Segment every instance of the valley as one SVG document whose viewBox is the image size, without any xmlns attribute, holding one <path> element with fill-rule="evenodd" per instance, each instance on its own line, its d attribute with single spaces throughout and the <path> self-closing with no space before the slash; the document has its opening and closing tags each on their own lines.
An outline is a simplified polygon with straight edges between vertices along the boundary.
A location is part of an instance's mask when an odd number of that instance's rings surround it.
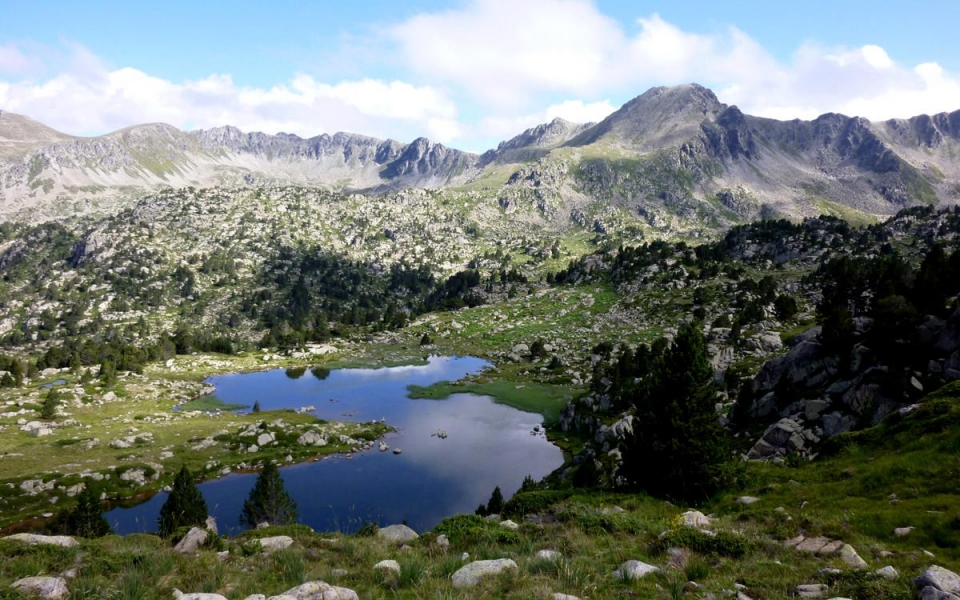
<svg viewBox="0 0 960 600">
<path fill-rule="evenodd" d="M 0 588 L 39 572 L 58 574 L 82 563 L 71 588 L 76 596 L 169 597 L 175 590 L 216 592 L 233 599 L 283 591 L 321 577 L 373 597 L 547 597 L 557 591 L 582 597 L 913 598 L 912 580 L 933 563 L 955 571 L 960 565 L 956 438 L 960 372 L 959 112 L 877 123 L 830 113 L 811 121 L 782 122 L 745 115 L 698 84 L 651 89 L 595 125 L 553 120 L 479 154 L 464 153 L 419 139 L 407 145 L 349 134 L 301 137 L 240 132 L 231 127 L 187 133 L 165 125 L 137 126 L 98 138 L 68 137 L 19 115 L 0 113 L 0 515 L 2 532 L 54 531 L 88 485 L 98 493 L 103 509 L 123 510 L 170 486 L 181 465 L 238 504 L 256 470 L 275 460 L 303 498 L 311 497 L 325 465 L 343 469 L 340 484 L 362 465 L 415 463 L 429 417 L 353 418 L 360 411 L 284 403 L 281 383 L 315 383 L 361 373 L 413 373 L 458 357 L 484 364 L 391 390 L 401 406 L 427 405 L 451 422 L 486 402 L 474 418 L 494 468 L 483 477 L 459 474 L 467 492 L 454 503 L 403 497 L 390 513 L 333 526 L 325 518 L 240 532 L 231 513 L 191 559 L 173 550 L 173 540 L 135 533 L 83 540 L 79 549 L 28 546 L 3 538 Z M 513 430 L 506 420 L 481 428 L 499 410 L 522 423 L 521 433 L 551 455 L 528 482 L 497 436 Z M 511 559 L 515 567 L 466 593 L 454 584 L 463 552 L 475 559 Z M 263 407 L 213 390 L 210 382 L 227 375 L 261 381 Z M 506 497 L 496 520 L 458 513 L 484 503 L 495 485 Z M 401 542 L 375 533 L 408 519 L 421 536 Z M 628 559 L 654 562 L 657 573 L 613 576 Z M 287 535 L 289 548 L 261 553 L 250 540 Z M 416 430 L 403 455 L 378 450 Z M 375 496 L 392 471 L 387 467 L 362 494 Z M 397 573 L 372 569 L 379 560 L 398 560 Z M 471 440 L 468 422 L 450 436 Z M 820 596 L 803 596 L 798 586 L 814 586 Z M 155 563 L 130 578 L 134 563 Z"/>
</svg>

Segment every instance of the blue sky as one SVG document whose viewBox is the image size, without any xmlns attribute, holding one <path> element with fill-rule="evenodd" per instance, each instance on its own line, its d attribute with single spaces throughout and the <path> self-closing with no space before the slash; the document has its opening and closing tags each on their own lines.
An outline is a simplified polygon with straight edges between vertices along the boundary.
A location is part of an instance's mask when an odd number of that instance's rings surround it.
<svg viewBox="0 0 960 600">
<path fill-rule="evenodd" d="M 558 116 L 577 121 L 597 120 L 650 87 L 696 81 L 712 88 L 723 102 L 739 105 L 745 112 L 779 118 L 811 118 L 828 110 L 878 119 L 960 109 L 960 40 L 951 30 L 960 22 L 960 2 L 936 1 L 753 2 L 622 2 L 610 0 L 440 0 L 331 2 L 58 2 L 0 0 L 0 109 L 23 113 L 70 134 L 95 135 L 140 122 L 163 121 L 187 129 L 233 124 L 245 130 L 286 131 L 305 136 L 341 130 L 408 141 L 421 135 L 464 149 L 481 151 L 531 126 Z"/>
</svg>

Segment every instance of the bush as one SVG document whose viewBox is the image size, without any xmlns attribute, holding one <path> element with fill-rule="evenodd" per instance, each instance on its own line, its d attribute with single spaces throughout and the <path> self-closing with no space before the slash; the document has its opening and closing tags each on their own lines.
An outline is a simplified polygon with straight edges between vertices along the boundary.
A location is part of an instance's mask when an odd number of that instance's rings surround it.
<svg viewBox="0 0 960 600">
<path fill-rule="evenodd" d="M 689 527 L 681 527 L 670 531 L 656 540 L 655 545 L 656 549 L 662 552 L 671 547 L 680 547 L 687 548 L 701 554 L 722 556 L 739 559 L 748 553 L 753 547 L 750 541 L 742 536 L 725 531 L 719 531 L 714 535 Z"/>
<path fill-rule="evenodd" d="M 552 506 L 570 497 L 574 491 L 571 490 L 547 490 L 543 491 L 517 492 L 503 507 L 502 515 L 512 517 L 516 516 L 521 517 L 528 514 L 539 514 L 545 512 Z"/>
<path fill-rule="evenodd" d="M 107 521 L 102 515 L 99 493 L 95 491 L 88 483 L 77 496 L 77 505 L 60 515 L 48 525 L 48 530 L 57 534 L 78 536 L 86 538 L 95 538 L 104 536 L 110 533 L 111 529 Z"/>
<path fill-rule="evenodd" d="M 462 514 L 444 519 L 434 530 L 438 534 L 443 534 L 447 536 L 452 545 L 457 547 L 487 544 L 497 545 L 518 543 L 520 539 L 518 532 L 500 526 L 498 522 L 475 515 L 466 515 Z"/>
</svg>

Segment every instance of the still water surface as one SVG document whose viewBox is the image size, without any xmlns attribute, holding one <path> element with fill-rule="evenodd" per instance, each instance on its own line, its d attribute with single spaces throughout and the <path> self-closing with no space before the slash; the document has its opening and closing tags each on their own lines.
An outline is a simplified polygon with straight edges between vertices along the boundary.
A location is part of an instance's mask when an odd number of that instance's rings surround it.
<svg viewBox="0 0 960 600">
<path fill-rule="evenodd" d="M 407 385 L 428 385 L 441 381 L 455 380 L 488 367 L 488 363 L 473 357 L 431 357 L 427 365 L 369 369 L 343 369 L 316 376 L 308 370 L 296 379 L 283 370 L 219 376 L 208 381 L 217 387 L 216 396 L 225 403 L 249 405 L 259 400 L 262 410 L 313 406 L 317 417 L 329 420 L 368 421 L 382 418 L 399 430 L 386 436 L 391 451 L 380 453 L 376 448 L 349 458 L 340 455 L 280 469 L 286 487 L 298 504 L 301 522 L 321 531 L 353 532 L 368 520 L 387 525 L 404 521 L 419 532 L 431 528 L 448 515 L 473 511 L 498 485 L 508 499 L 528 474 L 538 479 L 562 465 L 562 452 L 542 435 L 530 434 L 543 417 L 496 403 L 489 397 L 458 393 L 445 400 L 413 400 L 408 397 Z M 223 533 L 238 532 L 241 507 L 254 483 L 257 474 L 234 474 L 199 486 Z M 115 509 L 105 514 L 116 534 L 156 531 L 156 518 L 167 495 L 163 492 L 136 507 Z M 440 428 L 449 434 L 445 440 L 435 435 Z M 402 454 L 393 455 L 392 448 L 402 448 Z"/>
</svg>

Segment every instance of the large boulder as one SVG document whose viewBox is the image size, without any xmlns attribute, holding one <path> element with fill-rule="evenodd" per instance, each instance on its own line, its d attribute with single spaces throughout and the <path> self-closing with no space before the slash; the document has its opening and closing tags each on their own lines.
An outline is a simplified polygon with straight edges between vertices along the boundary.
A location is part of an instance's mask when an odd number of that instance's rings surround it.
<svg viewBox="0 0 960 600">
<path fill-rule="evenodd" d="M 49 545 L 65 547 L 73 547 L 80 544 L 75 539 L 69 536 L 50 536 L 26 533 L 21 533 L 4 537 L 3 539 L 25 543 L 31 545 Z"/>
<path fill-rule="evenodd" d="M 69 597 L 69 591 L 66 584 L 66 580 L 60 577 L 52 577 L 38 576 L 36 577 L 29 577 L 17 580 L 11 586 L 13 589 L 28 593 L 35 594 L 43 600 L 56 600 Z"/>
<path fill-rule="evenodd" d="M 401 543 L 407 543 L 416 540 L 419 536 L 414 530 L 407 526 L 402 524 L 397 524 L 378 529 L 377 535 L 381 538 L 394 542 Z"/>
<path fill-rule="evenodd" d="M 269 600 L 359 600 L 358 596 L 354 590 L 330 585 L 322 581 L 315 581 L 306 583 L 286 591 L 280 595 L 271 597 Z"/>
<path fill-rule="evenodd" d="M 188 532 L 174 547 L 174 552 L 181 554 L 195 554 L 203 544 L 205 544 L 208 538 L 208 531 L 196 527 L 192 527 Z"/>
<path fill-rule="evenodd" d="M 630 560 L 621 564 L 613 574 L 615 578 L 629 581 L 641 578 L 651 573 L 660 572 L 659 568 L 637 560 Z"/>
<path fill-rule="evenodd" d="M 273 536 L 258 539 L 250 543 L 259 543 L 261 550 L 266 553 L 270 553 L 288 548 L 293 545 L 294 541 L 290 536 Z"/>
<path fill-rule="evenodd" d="M 174 590 L 174 596 L 175 600 L 228 600 L 227 598 L 219 594 L 211 593 L 183 593 L 178 590 Z"/>
<path fill-rule="evenodd" d="M 960 595 L 960 576 L 953 572 L 937 565 L 933 565 L 913 581 L 914 586 L 919 589 L 930 587 L 936 590 L 956 595 Z"/>
<path fill-rule="evenodd" d="M 475 585 L 483 578 L 489 576 L 496 575 L 509 569 L 518 570 L 517 564 L 512 559 L 498 559 L 496 560 L 484 560 L 472 562 L 462 567 L 452 575 L 452 582 L 455 588 L 471 587 Z"/>
<path fill-rule="evenodd" d="M 383 560 L 374 565 L 373 569 L 376 571 L 388 571 L 398 575 L 401 573 L 401 568 L 399 564 L 396 560 Z"/>
</svg>

